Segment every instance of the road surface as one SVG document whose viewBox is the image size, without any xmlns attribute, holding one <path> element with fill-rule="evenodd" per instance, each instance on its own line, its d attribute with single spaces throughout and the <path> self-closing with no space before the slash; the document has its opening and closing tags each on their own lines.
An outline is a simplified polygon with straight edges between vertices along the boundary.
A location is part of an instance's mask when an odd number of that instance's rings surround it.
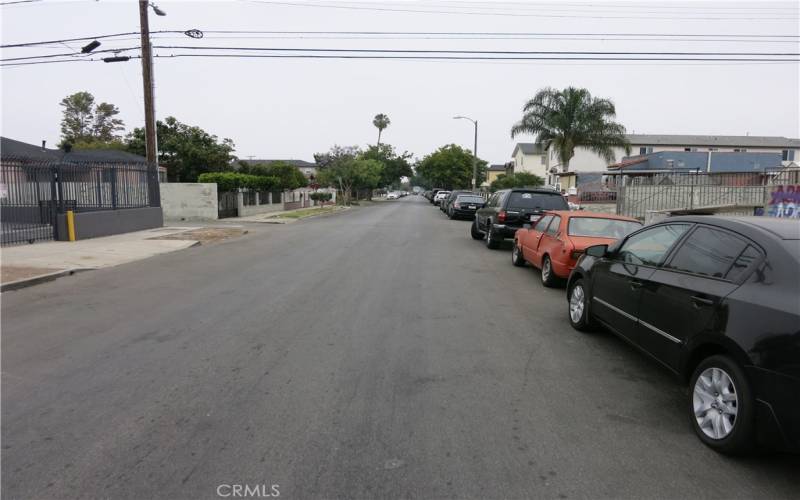
<svg viewBox="0 0 800 500">
<path fill-rule="evenodd" d="M 609 334 L 582 335 L 569 328 L 563 290 L 544 289 L 535 270 L 512 268 L 508 250 L 491 251 L 468 237 L 468 221 L 450 221 L 420 197 L 410 197 L 284 226 L 254 225 L 245 237 L 68 278 L 2 295 L 2 498 L 233 498 L 234 493 L 280 494 L 280 498 L 795 498 L 800 490 L 800 459 L 775 453 L 748 459 L 728 459 L 707 449 L 695 438 L 685 416 L 683 391 L 666 372 Z"/>
</svg>

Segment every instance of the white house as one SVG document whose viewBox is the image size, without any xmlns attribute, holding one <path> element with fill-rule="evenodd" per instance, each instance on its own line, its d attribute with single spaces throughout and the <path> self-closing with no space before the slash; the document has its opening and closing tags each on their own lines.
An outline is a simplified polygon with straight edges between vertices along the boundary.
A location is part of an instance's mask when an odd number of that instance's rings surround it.
<svg viewBox="0 0 800 500">
<path fill-rule="evenodd" d="M 513 173 L 526 172 L 544 177 L 545 173 L 546 159 L 547 155 L 541 144 L 535 143 L 517 143 L 512 153 Z"/>
<path fill-rule="evenodd" d="M 703 135 L 671 135 L 627 134 L 631 147 L 630 156 L 642 155 L 664 151 L 719 152 L 766 152 L 781 153 L 784 162 L 789 162 L 800 159 L 800 139 L 771 136 L 725 136 Z M 579 147 L 570 161 L 569 170 L 575 172 L 593 172 L 604 171 L 609 164 L 603 158 L 585 148 Z M 561 163 L 552 147 L 545 151 L 545 158 L 538 170 L 531 172 L 545 177 L 548 185 L 559 185 L 557 173 L 561 171 Z M 615 162 L 627 156 L 623 148 L 615 148 Z M 511 156 L 516 159 L 523 144 L 518 144 Z M 529 161 L 527 156 L 524 161 Z"/>
</svg>

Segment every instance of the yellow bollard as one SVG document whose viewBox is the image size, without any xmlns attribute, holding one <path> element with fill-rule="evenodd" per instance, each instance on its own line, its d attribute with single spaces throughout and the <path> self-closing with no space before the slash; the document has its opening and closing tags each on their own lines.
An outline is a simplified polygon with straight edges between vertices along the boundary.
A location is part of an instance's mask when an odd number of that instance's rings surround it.
<svg viewBox="0 0 800 500">
<path fill-rule="evenodd" d="M 72 242 L 76 241 L 75 230 L 74 215 L 74 211 L 68 210 L 66 213 L 66 218 L 68 234 L 68 239 Z"/>
</svg>

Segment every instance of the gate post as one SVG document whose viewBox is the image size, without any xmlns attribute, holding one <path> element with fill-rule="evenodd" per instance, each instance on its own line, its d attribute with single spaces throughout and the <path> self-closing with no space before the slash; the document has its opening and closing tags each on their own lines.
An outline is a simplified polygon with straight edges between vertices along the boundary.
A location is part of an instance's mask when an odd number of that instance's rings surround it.
<svg viewBox="0 0 800 500">
<path fill-rule="evenodd" d="M 58 241 L 59 232 L 58 234 L 57 208 L 56 204 L 60 198 L 59 194 L 62 188 L 56 186 L 60 180 L 57 167 L 52 165 L 50 178 L 51 190 L 51 197 L 49 205 L 49 213 L 50 223 L 52 224 L 54 241 Z"/>
</svg>

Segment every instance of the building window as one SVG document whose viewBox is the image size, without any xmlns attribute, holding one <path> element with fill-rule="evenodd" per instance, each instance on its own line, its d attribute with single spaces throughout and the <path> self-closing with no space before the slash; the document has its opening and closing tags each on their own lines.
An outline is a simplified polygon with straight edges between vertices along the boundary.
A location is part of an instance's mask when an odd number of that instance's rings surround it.
<svg viewBox="0 0 800 500">
<path fill-rule="evenodd" d="M 711 146 L 708 150 L 709 152 L 713 152 L 718 151 L 718 148 L 712 147 Z"/>
<path fill-rule="evenodd" d="M 732 151 L 737 152 L 745 152 L 748 150 L 744 148 L 736 148 Z"/>
<path fill-rule="evenodd" d="M 782 153 L 782 161 L 794 161 L 795 157 L 795 151 L 793 150 L 783 150 Z"/>
<path fill-rule="evenodd" d="M 542 166 L 543 165 L 547 164 L 546 163 L 546 156 L 544 155 L 543 154 L 540 158 Z"/>
<path fill-rule="evenodd" d="M 647 147 L 640 147 L 639 151 L 639 155 L 643 155 L 647 154 Z"/>
</svg>

